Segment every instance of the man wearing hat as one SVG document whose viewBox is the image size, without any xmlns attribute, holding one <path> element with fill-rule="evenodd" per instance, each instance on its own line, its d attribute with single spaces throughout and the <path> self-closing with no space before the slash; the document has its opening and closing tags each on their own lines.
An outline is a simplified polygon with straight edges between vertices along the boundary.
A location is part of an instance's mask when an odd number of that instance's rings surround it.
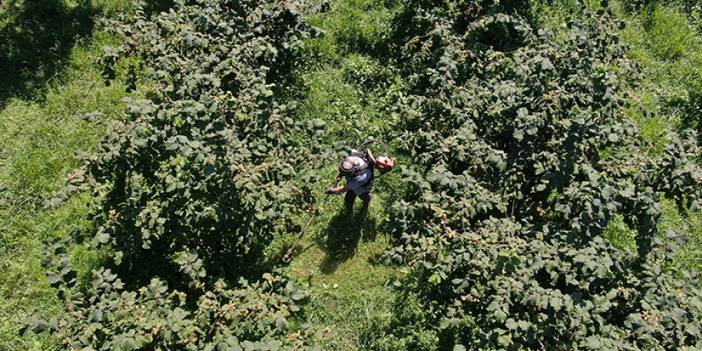
<svg viewBox="0 0 702 351">
<path fill-rule="evenodd" d="M 356 197 L 360 197 L 366 207 L 372 198 L 371 192 L 374 178 L 374 168 L 376 168 L 383 174 L 391 170 L 394 166 L 394 161 L 388 157 L 382 156 L 375 159 L 370 149 L 367 150 L 365 155 L 352 148 L 351 155 L 346 157 L 339 165 L 339 174 L 337 177 L 337 183 L 342 177 L 346 178 L 347 182 L 346 186 L 341 186 L 331 187 L 326 189 L 326 194 L 335 194 L 346 193 L 344 201 L 347 209 L 352 209 Z"/>
</svg>

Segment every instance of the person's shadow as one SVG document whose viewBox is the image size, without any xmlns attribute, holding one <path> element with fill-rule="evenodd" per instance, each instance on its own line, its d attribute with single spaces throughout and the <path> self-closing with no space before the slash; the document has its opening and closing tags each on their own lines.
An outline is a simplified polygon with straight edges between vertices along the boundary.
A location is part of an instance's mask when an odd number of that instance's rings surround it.
<svg viewBox="0 0 702 351">
<path fill-rule="evenodd" d="M 323 273 L 328 274 L 334 273 L 339 265 L 354 256 L 359 242 L 362 237 L 364 241 L 370 241 L 375 240 L 376 232 L 376 225 L 375 218 L 368 215 L 368 205 L 362 205 L 360 209 L 354 214 L 352 210 L 343 207 L 331 220 L 328 225 L 326 232 L 326 241 L 320 243 L 326 252 L 326 255 L 321 265 L 320 269 Z"/>
</svg>

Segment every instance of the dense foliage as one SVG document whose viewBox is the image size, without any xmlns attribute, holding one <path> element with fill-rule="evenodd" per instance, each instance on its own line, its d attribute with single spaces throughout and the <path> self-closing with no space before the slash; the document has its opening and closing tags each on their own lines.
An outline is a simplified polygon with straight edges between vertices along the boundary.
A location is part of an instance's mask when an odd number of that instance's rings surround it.
<svg viewBox="0 0 702 351">
<path fill-rule="evenodd" d="M 297 303 L 305 298 L 305 294 L 278 274 L 264 274 L 261 281 L 251 284 L 242 280 L 234 290 L 221 280 L 194 302 L 183 292 L 169 289 L 166 283 L 158 278 L 153 278 L 149 284 L 134 291 L 127 290 L 121 279 L 109 269 L 102 268 L 93 272 L 90 285 L 83 291 L 77 286 L 76 275 L 65 255 L 59 254 L 51 266 L 53 271 L 47 276 L 65 303 L 66 313 L 59 319 L 29 321 L 27 328 L 35 332 L 50 330 L 72 350 L 92 349 L 113 350 L 162 349 L 213 350 L 257 350 L 302 349 L 306 341 L 302 333 L 288 334 L 288 318 L 300 309 Z"/>
<path fill-rule="evenodd" d="M 442 349 L 678 349 L 702 347 L 702 292 L 691 283 L 692 273 L 672 273 L 666 268 L 683 238 L 677 233 L 657 233 L 661 196 L 674 199 L 683 213 L 697 209 L 702 194 L 695 179 L 702 173 L 695 163 L 700 151 L 693 138 L 673 136 L 664 154 L 656 159 L 641 150 L 644 142 L 622 112 L 638 70 L 615 35 L 620 25 L 605 8 L 595 13 L 583 4 L 580 22 L 568 22 L 569 37 L 561 39 L 530 24 L 528 1 L 481 1 L 436 3 L 422 0 L 405 2 L 405 10 L 398 18 L 399 62 L 410 83 L 410 92 L 394 106 L 403 117 L 401 143 L 414 164 L 404 172 L 409 186 L 404 196 L 392 209 L 396 246 L 387 255 L 387 260 L 416 268 L 403 298 L 398 300 L 396 317 L 376 334 L 379 349 L 435 349 L 437 342 Z M 604 238 L 608 226 L 618 215 L 636 234 L 636 253 L 616 248 Z M 425 307 L 412 309 L 413 302 Z"/>
<path fill-rule="evenodd" d="M 279 231 L 294 228 L 291 215 L 309 201 L 309 189 L 295 186 L 290 180 L 308 160 L 309 149 L 302 147 L 300 139 L 313 146 L 316 131 L 324 125 L 318 121 L 297 122 L 294 103 L 283 100 L 293 83 L 297 51 L 310 31 L 301 19 L 294 2 L 281 1 L 179 0 L 166 12 L 151 16 L 142 9 L 124 21 L 112 23 L 113 29 L 127 40 L 121 48 L 104 48 L 104 79 L 114 79 L 121 59 L 129 55 L 129 74 L 157 86 L 148 100 L 128 101 L 125 119 L 111 126 L 97 153 L 88 158 L 84 167 L 71 176 L 72 188 L 90 187 L 96 200 L 92 244 L 111 255 L 105 267 L 94 272 L 91 282 L 78 284 L 67 258 L 57 259 L 49 276 L 67 310 L 59 320 L 29 323 L 30 330 L 51 329 L 69 349 L 115 349 L 266 350 L 303 347 L 302 334 L 288 335 L 288 317 L 299 310 L 297 303 L 306 296 L 278 274 L 264 274 L 258 283 L 248 283 L 244 278 L 259 278 L 261 251 Z"/>
<path fill-rule="evenodd" d="M 94 240 L 115 250 L 115 259 L 128 271 L 147 263 L 161 274 L 180 271 L 188 281 L 198 281 L 208 273 L 214 276 L 242 274 L 242 262 L 255 261 L 261 249 L 277 231 L 289 224 L 294 203 L 305 193 L 288 182 L 306 161 L 307 150 L 301 146 L 298 139 L 322 124 L 300 123 L 294 119 L 294 102 L 286 103 L 279 98 L 289 84 L 295 64 L 294 55 L 308 31 L 295 9 L 295 2 L 219 1 L 179 1 L 171 10 L 152 19 L 139 15 L 117 29 L 129 39 L 121 52 L 139 57 L 148 64 L 144 69 L 146 76 L 156 81 L 158 90 L 151 100 L 128 102 L 128 122 L 113 127 L 96 155 L 89 160 L 86 171 L 101 199 L 100 211 L 95 218 L 97 230 Z"/>
</svg>

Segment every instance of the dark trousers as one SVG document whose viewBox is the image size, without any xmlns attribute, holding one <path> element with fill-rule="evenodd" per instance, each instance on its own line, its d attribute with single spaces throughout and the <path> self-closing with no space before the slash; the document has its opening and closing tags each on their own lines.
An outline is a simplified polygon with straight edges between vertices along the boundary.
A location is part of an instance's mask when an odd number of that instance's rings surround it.
<svg viewBox="0 0 702 351">
<path fill-rule="evenodd" d="M 347 191 L 345 195 L 344 201 L 347 208 L 352 208 L 354 203 L 357 196 L 353 191 Z M 363 202 L 365 207 L 366 206 L 367 206 L 371 199 L 371 195 L 370 192 L 368 192 L 358 196 Z"/>
</svg>

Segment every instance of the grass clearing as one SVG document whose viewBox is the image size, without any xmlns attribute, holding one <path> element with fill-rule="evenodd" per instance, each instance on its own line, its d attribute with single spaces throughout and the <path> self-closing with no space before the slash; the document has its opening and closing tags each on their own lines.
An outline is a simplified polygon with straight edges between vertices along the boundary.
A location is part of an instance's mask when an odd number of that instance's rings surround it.
<svg viewBox="0 0 702 351">
<path fill-rule="evenodd" d="M 641 65 L 642 77 L 640 87 L 634 91 L 636 102 L 646 114 L 634 116 L 645 138 L 653 138 L 657 135 L 663 135 L 665 130 L 676 131 L 685 128 L 699 128 L 698 118 L 699 108 L 697 98 L 702 95 L 702 35 L 680 7 L 674 4 L 656 4 L 645 8 L 638 12 L 628 13 L 619 5 L 619 15 L 626 19 L 627 26 L 622 33 L 622 40 L 631 47 L 630 57 Z"/>
<path fill-rule="evenodd" d="M 652 152 L 661 154 L 670 134 L 689 128 L 695 129 L 699 135 L 700 106 L 697 97 L 702 95 L 702 34 L 679 3 L 654 3 L 638 12 L 626 12 L 623 3 L 618 3 L 617 10 L 619 16 L 625 19 L 627 26 L 622 33 L 622 40 L 629 45 L 631 58 L 640 64 L 642 73 L 641 84 L 633 92 L 635 109 L 629 109 L 630 115 L 636 123 L 643 138 L 650 143 Z M 701 213 L 680 214 L 672 201 L 663 201 L 663 220 L 659 230 L 663 233 L 668 230 L 672 230 L 689 235 L 689 240 L 674 263 L 678 267 L 702 272 L 702 226 L 700 222 Z"/>
<path fill-rule="evenodd" d="M 307 49 L 311 62 L 301 77 L 309 90 L 300 111 L 303 119 L 320 119 L 326 122 L 327 148 L 335 150 L 320 166 L 320 178 L 323 182 L 317 186 L 317 196 L 324 205 L 315 221 L 305 233 L 297 248 L 297 255 L 288 268 L 288 273 L 299 282 L 307 286 L 310 298 L 305 310 L 318 344 L 323 350 L 349 350 L 366 349 L 369 341 L 361 335 L 377 318 L 390 314 L 396 293 L 389 285 L 402 274 L 394 268 L 374 263 L 375 259 L 386 250 L 390 239 L 383 231 L 386 218 L 385 210 L 395 199 L 393 192 L 400 182 L 397 171 L 376 179 L 373 199 L 366 212 L 358 199 L 353 213 L 347 213 L 343 207 L 343 196 L 324 197 L 323 190 L 334 181 L 339 160 L 348 153 L 353 144 L 369 138 L 382 139 L 385 130 L 392 125 L 392 117 L 385 109 L 387 96 L 401 84 L 392 71 L 380 63 L 375 56 L 383 53 L 385 37 L 389 32 L 391 9 L 383 4 L 369 0 L 342 0 L 331 4 L 327 12 L 310 14 L 309 21 L 326 33 L 321 37 L 307 40 Z"/>
<path fill-rule="evenodd" d="M 647 48 L 656 58 L 672 62 L 688 56 L 688 48 L 693 47 L 699 44 L 699 40 L 684 14 L 679 9 L 659 5 L 642 11 L 641 19 L 641 23 L 646 30 L 649 37 L 647 41 Z"/>
<path fill-rule="evenodd" d="M 106 87 L 96 60 L 102 53 L 101 46 L 119 44 L 118 40 L 95 26 L 97 16 L 110 16 L 133 7 L 132 2 L 123 0 L 67 1 L 47 1 L 12 1 L 3 3 L 0 19 L 0 36 L 3 40 L 0 62 L 4 71 L 0 76 L 4 83 L 0 94 L 0 243 L 0 350 L 45 350 L 60 349 L 56 341 L 43 334 L 22 337 L 17 333 L 24 319 L 35 312 L 43 316 L 59 314 L 62 307 L 47 282 L 42 264 L 44 243 L 50 239 L 62 238 L 74 232 L 91 228 L 87 213 L 90 194 L 74 197 L 56 209 L 47 209 L 43 203 L 64 186 L 68 175 L 79 163 L 76 153 L 92 151 L 103 135 L 104 122 L 122 116 L 125 85 L 118 81 Z M 69 248 L 75 258 L 77 266 L 87 272 L 95 263 L 98 256 L 82 247 Z M 98 112 L 94 121 L 85 121 L 84 114 Z M 146 91 L 137 91 L 134 96 L 143 96 Z M 57 50 L 46 49 L 56 44 Z"/>
</svg>

